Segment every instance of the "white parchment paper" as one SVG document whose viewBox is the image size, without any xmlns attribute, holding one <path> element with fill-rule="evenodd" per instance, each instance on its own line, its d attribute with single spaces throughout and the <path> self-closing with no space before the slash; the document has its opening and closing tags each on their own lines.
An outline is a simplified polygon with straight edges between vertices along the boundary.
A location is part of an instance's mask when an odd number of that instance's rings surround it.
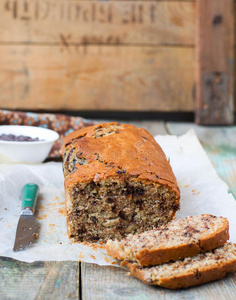
<svg viewBox="0 0 236 300">
<path fill-rule="evenodd" d="M 34 165 L 0 165 L 0 256 L 10 257 L 19 260 L 27 262 L 40 261 L 55 261 L 76 260 L 103 265 L 108 265 L 112 264 L 116 265 L 116 261 L 106 255 L 106 251 L 96 244 L 88 246 L 78 243 L 71 243 L 67 235 L 64 199 L 64 180 L 62 172 L 62 163 L 51 162 L 49 163 Z M 194 131 L 191 130 L 181 137 L 171 136 L 157 136 L 156 139 L 163 149 L 170 161 L 181 191 L 181 208 L 176 215 L 177 219 L 185 217 L 189 215 L 196 215 L 204 213 L 209 213 L 214 215 L 227 217 L 230 225 L 230 240 L 236 243 L 236 202 L 232 195 L 228 193 L 228 187 L 217 175 L 208 158 L 197 138 Z M 40 193 L 37 205 L 36 215 L 38 218 L 40 230 L 38 239 L 24 250 L 15 253 L 12 250 L 14 242 L 16 229 L 21 207 L 21 197 L 22 187 L 29 182 L 33 182 L 39 185 L 40 189 Z"/>
</svg>

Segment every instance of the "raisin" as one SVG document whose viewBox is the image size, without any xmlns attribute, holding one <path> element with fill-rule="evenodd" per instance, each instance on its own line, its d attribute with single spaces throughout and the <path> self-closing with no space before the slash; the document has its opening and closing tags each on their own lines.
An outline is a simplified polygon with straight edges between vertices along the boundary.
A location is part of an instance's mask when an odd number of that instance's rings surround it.
<svg viewBox="0 0 236 300">
<path fill-rule="evenodd" d="M 107 199 L 108 203 L 114 203 L 114 202 L 113 198 L 109 197 Z"/>
<path fill-rule="evenodd" d="M 115 172 L 118 174 L 122 174 L 126 173 L 126 170 L 122 170 L 122 169 Z"/>
<path fill-rule="evenodd" d="M 192 234 L 189 232 L 185 232 L 184 235 L 186 237 L 192 237 Z"/>
<path fill-rule="evenodd" d="M 135 201 L 135 204 L 140 205 L 142 205 L 143 201 L 140 199 L 139 199 Z"/>
<path fill-rule="evenodd" d="M 119 213 L 119 217 L 124 220 L 126 220 L 126 218 L 125 214 L 121 211 Z"/>
<path fill-rule="evenodd" d="M 94 223 L 98 222 L 97 221 L 97 218 L 93 216 L 89 219 Z"/>
<path fill-rule="evenodd" d="M 84 153 L 83 152 L 79 152 L 81 153 L 77 154 L 77 157 L 80 158 L 82 157 L 80 156 Z"/>
<path fill-rule="evenodd" d="M 82 234 L 87 232 L 87 230 L 83 227 L 78 230 L 78 234 Z"/>
<path fill-rule="evenodd" d="M 81 214 L 81 210 L 77 209 L 76 210 L 75 212 L 77 213 L 75 214 L 79 216 Z"/>
<path fill-rule="evenodd" d="M 135 189 L 133 193 L 135 195 L 140 195 L 140 196 L 144 194 L 144 190 L 142 189 Z"/>
<path fill-rule="evenodd" d="M 67 158 L 67 162 L 68 162 L 72 154 L 75 149 L 74 147 L 72 148 L 71 149 L 68 154 Z"/>
<path fill-rule="evenodd" d="M 172 206 L 173 210 L 175 211 L 179 210 L 180 205 L 178 204 L 180 203 L 174 203 Z"/>
<path fill-rule="evenodd" d="M 198 280 L 201 276 L 201 274 L 199 270 L 195 269 L 195 276 Z"/>
<path fill-rule="evenodd" d="M 125 196 L 128 196 L 132 194 L 132 189 L 129 187 L 125 190 L 124 191 Z"/>
</svg>

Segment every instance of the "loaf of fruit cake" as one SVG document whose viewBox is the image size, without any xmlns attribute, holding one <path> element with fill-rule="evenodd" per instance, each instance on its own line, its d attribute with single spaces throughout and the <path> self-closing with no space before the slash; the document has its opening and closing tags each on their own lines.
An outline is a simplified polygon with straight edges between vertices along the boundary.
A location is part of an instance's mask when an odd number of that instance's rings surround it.
<svg viewBox="0 0 236 300">
<path fill-rule="evenodd" d="M 216 248 L 225 244 L 229 237 L 229 224 L 227 219 L 223 217 L 218 217 L 208 214 L 203 214 L 196 216 L 189 216 L 183 219 L 178 220 L 174 220 L 167 224 L 151 230 L 135 235 L 130 234 L 124 239 L 120 241 L 116 240 L 108 240 L 106 247 L 108 255 L 121 260 L 126 260 L 134 262 L 142 266 L 147 266 L 158 265 L 163 263 L 180 259 L 190 256 L 194 256 L 201 252 L 204 252 Z"/>
<path fill-rule="evenodd" d="M 65 137 L 62 150 L 63 156 L 63 167 L 65 179 L 65 192 L 68 234 L 70 238 L 76 241 L 107 241 L 108 239 L 123 238 L 129 234 L 140 233 L 170 222 L 179 208 L 180 192 L 170 164 L 161 148 L 150 134 L 146 130 L 130 125 L 126 125 L 113 122 L 87 127 L 71 133 Z"/>
<path fill-rule="evenodd" d="M 182 260 L 177 260 L 177 261 L 150 267 L 141 267 L 136 263 L 125 261 L 122 262 L 122 266 L 126 266 L 130 269 L 130 274 L 140 279 L 145 283 L 151 285 L 156 285 L 172 289 L 187 288 L 187 287 L 199 285 L 205 283 L 223 278 L 227 273 L 236 271 L 236 244 L 226 243 L 225 245 L 216 249 L 207 252 L 201 253 L 193 257 L 188 257 Z"/>
</svg>

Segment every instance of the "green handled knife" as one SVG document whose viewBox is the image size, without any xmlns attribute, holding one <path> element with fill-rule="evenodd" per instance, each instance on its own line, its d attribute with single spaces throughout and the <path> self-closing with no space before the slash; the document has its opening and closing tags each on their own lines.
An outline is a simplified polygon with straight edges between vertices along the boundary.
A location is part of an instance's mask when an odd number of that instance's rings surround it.
<svg viewBox="0 0 236 300">
<path fill-rule="evenodd" d="M 19 251 L 23 249 L 33 242 L 33 240 L 37 237 L 38 233 L 38 223 L 37 219 L 34 215 L 35 208 L 39 190 L 39 186 L 33 183 L 29 183 L 24 186 L 22 194 L 22 208 L 20 217 L 18 223 L 16 233 L 15 242 L 14 246 L 13 251 Z"/>
</svg>

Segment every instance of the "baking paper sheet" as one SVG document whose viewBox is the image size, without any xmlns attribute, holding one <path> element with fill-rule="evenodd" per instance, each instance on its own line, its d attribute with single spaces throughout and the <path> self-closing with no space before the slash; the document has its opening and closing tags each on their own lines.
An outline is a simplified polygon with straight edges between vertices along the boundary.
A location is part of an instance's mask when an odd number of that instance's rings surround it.
<svg viewBox="0 0 236 300">
<path fill-rule="evenodd" d="M 0 165 L 0 256 L 10 257 L 18 260 L 27 262 L 40 261 L 53 261 L 78 260 L 90 263 L 95 263 L 101 265 L 117 265 L 115 260 L 107 256 L 104 249 L 99 249 L 103 246 L 95 244 L 88 246 L 78 243 L 71 243 L 67 236 L 64 200 L 64 180 L 62 172 L 62 164 L 57 162 L 51 162 L 49 163 L 34 165 Z M 230 225 L 230 240 L 236 243 L 236 202 L 232 195 L 228 193 L 228 187 L 217 175 L 193 130 L 191 130 L 184 135 L 179 137 L 173 136 L 157 136 L 156 139 L 163 149 L 170 161 L 181 191 L 181 208 L 176 215 L 177 219 L 192 215 L 196 215 L 204 213 L 209 213 L 214 215 L 227 217 Z M 21 208 L 21 195 L 22 187 L 29 182 L 33 182 L 38 184 L 40 188 L 40 195 L 38 201 L 36 214 L 38 218 L 40 227 L 39 238 L 24 250 L 15 253 L 12 250 L 14 242 L 16 228 Z"/>
</svg>

